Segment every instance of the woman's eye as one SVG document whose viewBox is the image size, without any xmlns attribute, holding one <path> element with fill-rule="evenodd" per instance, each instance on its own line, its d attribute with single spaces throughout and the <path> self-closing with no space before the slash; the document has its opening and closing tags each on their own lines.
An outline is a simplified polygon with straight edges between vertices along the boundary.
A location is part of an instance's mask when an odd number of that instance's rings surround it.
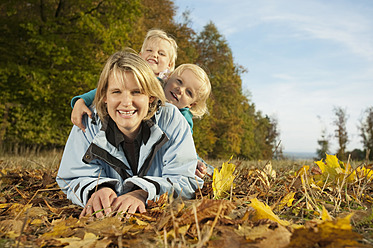
<svg viewBox="0 0 373 248">
<path fill-rule="evenodd" d="M 139 90 L 135 90 L 133 91 L 132 92 L 133 95 L 139 95 L 143 93 Z"/>
</svg>

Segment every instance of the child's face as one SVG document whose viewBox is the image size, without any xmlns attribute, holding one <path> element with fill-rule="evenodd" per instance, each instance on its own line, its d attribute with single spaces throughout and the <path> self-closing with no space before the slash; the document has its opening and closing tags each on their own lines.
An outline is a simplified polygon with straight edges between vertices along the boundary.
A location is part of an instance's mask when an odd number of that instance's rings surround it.
<svg viewBox="0 0 373 248">
<path fill-rule="evenodd" d="M 140 57 L 147 61 L 154 73 L 157 75 L 161 72 L 165 71 L 166 69 L 170 69 L 171 65 L 171 56 L 170 52 L 172 48 L 170 43 L 168 41 L 161 39 L 155 39 L 151 40 L 146 43 L 143 51 L 139 53 Z"/>
<path fill-rule="evenodd" d="M 198 95 L 198 91 L 202 84 L 202 83 L 194 74 L 190 69 L 185 69 L 179 76 L 175 74 L 168 80 L 164 88 L 165 95 L 168 101 L 173 104 L 180 109 L 186 107 L 191 108 L 197 101 Z"/>
</svg>

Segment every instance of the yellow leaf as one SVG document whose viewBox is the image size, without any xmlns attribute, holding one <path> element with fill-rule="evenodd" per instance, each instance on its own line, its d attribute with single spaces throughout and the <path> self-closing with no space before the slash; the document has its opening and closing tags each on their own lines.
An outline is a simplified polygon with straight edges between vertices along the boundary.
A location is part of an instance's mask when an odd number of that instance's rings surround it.
<svg viewBox="0 0 373 248">
<path fill-rule="evenodd" d="M 233 181 L 235 177 L 233 174 L 236 166 L 233 164 L 229 163 L 233 156 L 232 156 L 229 161 L 223 163 L 220 172 L 216 167 L 214 170 L 212 188 L 213 188 L 214 196 L 215 199 L 222 198 L 229 194 L 231 187 L 233 187 Z"/>
<path fill-rule="evenodd" d="M 74 234 L 73 228 L 75 227 L 73 226 L 79 225 L 78 219 L 72 218 L 70 218 L 65 220 L 61 219 L 52 221 L 53 228 L 54 229 L 49 232 L 43 234 L 42 237 L 44 239 L 53 239 L 57 237 L 65 237 Z"/>
<path fill-rule="evenodd" d="M 190 224 L 186 225 L 185 225 L 181 227 L 177 230 L 180 235 L 184 236 L 188 230 L 190 226 Z M 177 238 L 175 234 L 175 229 L 171 229 L 167 234 L 167 238 L 169 239 L 173 239 Z"/>
<path fill-rule="evenodd" d="M 44 223 L 42 219 L 35 219 L 29 224 L 33 225 L 40 226 L 44 224 Z"/>
<path fill-rule="evenodd" d="M 331 221 L 332 219 L 332 218 L 329 214 L 327 210 L 326 210 L 324 206 L 323 207 L 322 213 L 321 215 L 321 219 L 325 221 Z"/>
<path fill-rule="evenodd" d="M 307 222 L 304 226 L 294 229 L 294 231 L 291 238 L 291 242 L 288 247 L 316 247 L 322 244 L 328 244 L 327 248 L 328 247 L 360 247 L 358 241 L 361 236 L 357 233 L 353 232 L 350 224 L 350 220 L 352 213 L 344 218 L 336 218 L 335 220 L 313 221 Z"/>
<path fill-rule="evenodd" d="M 83 236 L 85 237 L 82 239 L 76 237 L 62 238 L 56 240 L 60 241 L 63 245 L 64 244 L 68 243 L 69 245 L 64 247 L 72 248 L 76 248 L 95 247 L 97 241 L 99 237 L 92 233 L 87 233 Z"/>
<path fill-rule="evenodd" d="M 293 202 L 295 198 L 294 199 L 295 192 L 290 192 L 282 199 L 277 207 L 278 210 L 282 210 L 285 206 L 291 207 Z"/>
<path fill-rule="evenodd" d="M 3 209 L 8 207 L 12 205 L 11 203 L 2 203 L 4 204 L 0 204 L 0 209 Z"/>
<path fill-rule="evenodd" d="M 289 222 L 284 220 L 281 220 L 278 216 L 273 213 L 271 208 L 258 200 L 257 198 L 253 198 L 255 199 L 251 199 L 251 203 L 248 205 L 256 210 L 256 212 L 253 219 L 255 221 L 262 219 L 269 219 L 274 221 L 282 225 L 287 226 L 289 225 Z"/>
<path fill-rule="evenodd" d="M 359 176 L 359 178 L 361 178 L 365 177 L 369 180 L 372 180 L 373 178 L 373 170 L 371 169 L 364 168 L 366 167 L 364 166 L 360 167 L 359 166 L 356 170 Z"/>
<path fill-rule="evenodd" d="M 319 186 L 323 184 L 327 180 L 334 183 L 340 184 L 344 181 L 348 183 L 353 183 L 356 179 L 356 173 L 352 168 L 350 164 L 345 165 L 343 162 L 339 162 L 338 158 L 334 155 L 332 155 L 326 154 L 325 164 L 322 160 L 315 162 L 321 170 L 322 174 L 320 178 L 322 180 L 318 182 Z M 342 165 L 344 167 L 341 167 L 341 163 Z"/>
</svg>

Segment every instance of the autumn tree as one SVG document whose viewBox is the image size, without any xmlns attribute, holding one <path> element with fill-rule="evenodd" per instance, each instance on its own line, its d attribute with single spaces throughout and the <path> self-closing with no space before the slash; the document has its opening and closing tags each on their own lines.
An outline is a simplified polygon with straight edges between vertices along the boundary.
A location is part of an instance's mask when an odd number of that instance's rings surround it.
<svg viewBox="0 0 373 248">
<path fill-rule="evenodd" d="M 362 139 L 363 147 L 365 153 L 367 157 L 371 160 L 373 160 L 373 107 L 369 107 L 369 108 L 365 110 L 365 112 L 366 116 L 360 122 L 359 131 L 360 129 L 360 135 Z"/>
<path fill-rule="evenodd" d="M 326 154 L 329 154 L 330 152 L 330 141 L 329 143 L 330 138 L 327 132 L 326 128 L 325 127 L 322 131 L 320 139 L 317 140 L 319 147 L 316 151 L 316 152 L 318 159 L 324 158 L 324 159 L 326 158 Z"/>
<path fill-rule="evenodd" d="M 348 136 L 346 126 L 347 121 L 348 117 L 346 113 L 346 110 L 340 107 L 334 107 L 333 111 L 335 115 L 335 119 L 334 119 L 333 123 L 336 127 L 335 132 L 335 137 L 337 138 L 339 147 L 337 151 L 337 157 L 342 160 L 346 160 L 346 148 L 348 141 Z"/>
<path fill-rule="evenodd" d="M 201 136 L 195 138 L 197 148 L 202 148 L 202 144 L 206 141 L 210 145 L 208 150 L 202 149 L 203 152 L 214 158 L 225 158 L 234 155 L 248 159 L 271 158 L 273 154 L 275 141 L 278 136 L 278 133 L 274 124 L 267 116 L 263 117 L 260 112 L 255 111 L 255 105 L 251 103 L 248 97 L 242 91 L 242 82 L 241 75 L 247 71 L 244 68 L 234 63 L 232 53 L 225 39 L 219 32 L 214 24 L 210 22 L 204 28 L 197 36 L 197 41 L 198 57 L 196 63 L 202 66 L 209 74 L 212 86 L 212 95 L 209 103 L 210 115 L 207 120 L 203 120 L 196 122 L 196 130 Z"/>
<path fill-rule="evenodd" d="M 131 45 L 132 34 L 137 32 L 131 27 L 136 27 L 138 18 L 141 13 L 139 8 L 140 4 L 136 1 L 122 1 L 118 0 L 110 1 L 64 0 L 56 1 L 47 0 L 43 1 L 4 1 L 0 4 L 1 54 L 0 66 L 1 82 L 0 100 L 1 104 L 0 110 L 2 118 L 1 138 L 6 144 L 37 145 L 63 145 L 71 127 L 69 100 L 73 96 L 95 88 L 102 65 L 106 58 L 115 51 Z"/>
<path fill-rule="evenodd" d="M 211 107 L 210 111 L 213 118 L 213 123 L 211 123 L 213 130 L 213 134 L 217 138 L 211 155 L 217 157 L 228 157 L 234 154 L 239 154 L 241 145 L 243 129 L 242 130 L 243 123 L 241 118 L 242 114 L 242 109 L 241 105 L 245 101 L 241 91 L 241 85 L 240 70 L 233 62 L 232 53 L 225 39 L 218 31 L 214 24 L 210 22 L 197 37 L 197 43 L 199 55 L 196 63 L 206 69 L 209 74 L 213 89 L 212 96 L 214 103 Z"/>
<path fill-rule="evenodd" d="M 113 52 L 129 47 L 139 52 L 146 32 L 152 28 L 159 28 L 164 30 L 175 38 L 179 46 L 177 65 L 184 63 L 196 63 L 206 70 L 211 80 L 213 91 L 208 103 L 210 114 L 195 121 L 194 136 L 198 154 L 214 158 L 226 158 L 232 155 L 249 159 L 266 158 L 272 156 L 277 133 L 275 122 L 255 109 L 255 104 L 250 102 L 249 98 L 242 93 L 242 83 L 241 76 L 245 69 L 234 63 L 233 56 L 226 40 L 218 31 L 214 24 L 210 23 L 198 34 L 191 28 L 188 12 L 184 13 L 184 20 L 177 24 L 174 19 L 176 11 L 173 1 L 167 0 L 152 1 L 148 0 L 121 1 L 53 0 L 33 1 L 19 0 L 21 1 L 1 1 L 0 6 L 0 71 L 0 146 L 5 144 L 16 151 L 18 147 L 63 147 L 72 125 L 70 121 L 71 108 L 70 103 L 71 97 L 95 88 L 104 62 Z"/>
</svg>

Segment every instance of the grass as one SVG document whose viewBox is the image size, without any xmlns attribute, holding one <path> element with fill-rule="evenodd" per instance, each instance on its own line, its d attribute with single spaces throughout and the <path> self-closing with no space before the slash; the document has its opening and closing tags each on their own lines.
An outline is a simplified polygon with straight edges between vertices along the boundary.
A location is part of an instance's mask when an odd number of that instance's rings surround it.
<svg viewBox="0 0 373 248">
<path fill-rule="evenodd" d="M 341 217 L 353 212 L 355 216 L 350 220 L 355 231 L 363 235 L 365 244 L 373 245 L 373 214 L 371 198 L 372 192 L 372 180 L 365 178 L 360 178 L 357 182 L 347 183 L 346 179 L 348 175 L 344 175 L 341 182 L 336 183 L 327 178 L 324 185 L 316 187 L 309 180 L 318 180 L 310 169 L 308 177 L 301 178 L 297 173 L 302 166 L 307 165 L 311 167 L 317 165 L 311 160 L 260 160 L 256 161 L 238 160 L 231 160 L 237 166 L 234 190 L 232 187 L 228 199 L 236 205 L 236 210 L 245 209 L 252 198 L 256 198 L 270 206 L 277 215 L 296 224 L 303 224 L 309 220 L 319 219 L 322 207 L 326 208 L 333 217 Z M 3 177 L 3 181 L 0 180 L 0 187 L 3 191 L 0 195 L 1 202 L 28 202 L 32 200 L 33 206 L 45 206 L 52 212 L 62 209 L 68 213 L 79 214 L 80 209 L 75 206 L 70 208 L 68 201 L 62 192 L 54 191 L 55 185 L 51 186 L 53 191 L 37 191 L 55 183 L 55 177 L 62 155 L 62 150 L 53 150 L 48 152 L 32 153 L 26 153 L 21 156 L 9 154 L 0 153 L 0 175 L 4 174 L 2 168 L 9 172 L 13 169 L 17 171 L 9 174 L 9 178 Z M 211 178 L 208 178 L 205 185 L 193 205 L 201 199 L 212 199 Z M 291 205 L 279 208 L 281 201 L 289 192 L 293 192 L 295 199 Z M 202 235 L 197 233 L 208 223 L 203 222 L 195 227 L 194 239 L 200 240 Z M 207 162 L 218 169 L 225 160 L 207 160 Z M 372 166 L 367 162 L 350 162 L 353 168 L 363 165 Z M 211 226 L 219 225 L 220 231 L 223 225 L 219 221 L 217 225 L 218 218 L 214 217 L 211 221 Z M 211 232 L 207 237 L 214 237 L 217 233 L 211 236 L 213 228 L 210 227 Z M 193 209 L 190 216 L 196 217 Z M 167 216 L 167 211 L 163 210 L 162 214 Z M 0 216 L 0 218 L 6 219 L 6 215 Z M 41 231 L 46 232 L 47 228 Z M 43 198 L 38 197 L 43 194 Z M 2 242 L 0 238 L 0 247 Z"/>
<path fill-rule="evenodd" d="M 25 169 L 49 169 L 56 170 L 59 166 L 63 151 L 60 149 L 55 149 L 50 151 L 39 152 L 38 154 L 30 152 L 27 152 L 21 155 L 15 155 L 15 154 L 0 152 L 0 167 L 11 169 L 17 168 L 21 167 Z"/>
</svg>

